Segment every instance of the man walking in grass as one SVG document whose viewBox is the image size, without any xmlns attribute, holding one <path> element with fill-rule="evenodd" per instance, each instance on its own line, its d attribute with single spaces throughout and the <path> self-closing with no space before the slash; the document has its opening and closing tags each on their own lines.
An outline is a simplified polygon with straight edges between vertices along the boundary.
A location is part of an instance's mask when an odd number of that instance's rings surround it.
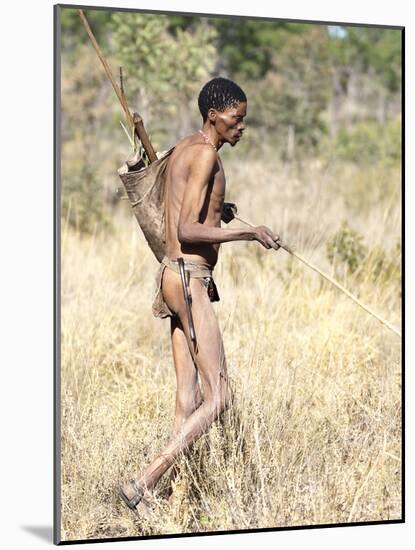
<svg viewBox="0 0 415 550">
<path fill-rule="evenodd" d="M 165 184 L 165 256 L 161 263 L 157 278 L 157 292 L 153 305 L 153 314 L 158 317 L 171 319 L 171 338 L 177 385 L 174 432 L 167 446 L 138 477 L 120 487 L 120 496 L 132 510 L 140 510 L 146 503 L 146 493 L 150 493 L 162 476 L 174 463 L 180 453 L 187 450 L 201 436 L 230 404 L 232 400 L 221 334 L 216 316 L 211 302 L 220 300 L 212 274 L 217 261 L 221 243 L 240 240 L 257 241 L 266 248 L 278 249 L 278 236 L 265 226 L 233 229 L 221 227 L 226 186 L 225 176 L 218 150 L 227 143 L 233 147 L 241 140 L 245 126 L 244 119 L 247 112 L 247 97 L 236 83 L 224 78 L 215 78 L 206 84 L 200 92 L 198 102 L 203 121 L 202 129 L 181 140 L 174 149 L 168 162 Z"/>
</svg>

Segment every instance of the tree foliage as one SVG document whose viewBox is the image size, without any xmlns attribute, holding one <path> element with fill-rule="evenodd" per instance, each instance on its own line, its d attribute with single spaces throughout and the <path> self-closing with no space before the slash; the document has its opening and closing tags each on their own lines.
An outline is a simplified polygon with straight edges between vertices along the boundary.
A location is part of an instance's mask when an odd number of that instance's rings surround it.
<svg viewBox="0 0 415 550">
<path fill-rule="evenodd" d="M 350 27 L 343 45 L 349 50 L 349 63 L 355 65 L 362 71 L 369 72 L 390 92 L 396 92 L 400 90 L 401 70 L 401 33 L 392 29 L 372 28 Z"/>
<path fill-rule="evenodd" d="M 272 141 L 283 157 L 292 158 L 296 156 L 296 149 L 300 149 L 301 155 L 306 150 L 311 151 L 316 148 L 327 127 L 323 115 L 327 106 L 330 88 L 330 76 L 327 61 L 327 39 L 325 27 L 316 26 L 307 31 L 285 33 L 285 41 L 271 59 L 274 69 L 258 82 L 248 83 L 249 115 L 253 126 L 261 129 L 260 141 Z"/>
<path fill-rule="evenodd" d="M 358 26 L 328 27 L 323 25 L 233 17 L 211 17 L 88 10 L 86 14 L 103 50 L 111 56 L 115 63 L 114 72 L 118 73 L 118 65 L 123 67 L 126 94 L 132 107 L 142 114 L 156 141 L 165 144 L 192 130 L 200 121 L 196 99 L 201 86 L 212 76 L 227 76 L 237 81 L 248 93 L 251 136 L 263 139 L 266 135 L 280 151 L 281 156 L 288 158 L 316 151 L 324 136 L 351 135 L 353 124 L 374 120 L 383 127 L 389 119 L 396 119 L 400 106 L 401 57 L 401 35 L 400 30 Z M 64 50 L 72 51 L 79 44 L 87 40 L 76 9 L 62 9 L 62 31 Z"/>
<path fill-rule="evenodd" d="M 216 50 L 213 43 L 216 37 L 215 31 L 211 26 L 199 24 L 193 28 L 184 28 L 178 24 L 172 26 L 168 16 L 147 14 L 133 14 L 117 13 L 112 16 L 112 47 L 121 65 L 126 68 L 127 77 L 126 82 L 128 96 L 154 129 L 166 127 L 166 120 L 174 130 L 189 131 L 191 116 L 186 112 L 191 108 L 190 103 L 195 101 L 195 97 L 201 87 L 210 76 L 216 61 Z"/>
<path fill-rule="evenodd" d="M 68 55 L 76 55 L 77 49 L 80 45 L 87 43 L 89 39 L 86 34 L 77 9 L 61 8 L 61 31 L 62 49 Z M 85 15 L 94 34 L 104 53 L 109 52 L 106 45 L 109 30 L 108 26 L 112 16 L 111 11 L 103 10 L 83 10 Z"/>
</svg>

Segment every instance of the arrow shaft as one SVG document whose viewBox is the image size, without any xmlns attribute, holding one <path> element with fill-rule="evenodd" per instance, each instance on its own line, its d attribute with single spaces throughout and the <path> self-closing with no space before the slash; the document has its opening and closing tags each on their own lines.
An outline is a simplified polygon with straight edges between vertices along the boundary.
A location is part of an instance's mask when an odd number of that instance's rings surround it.
<svg viewBox="0 0 415 550">
<path fill-rule="evenodd" d="M 276 242 L 282 248 L 313 270 L 318 273 L 346 295 L 368 313 L 374 317 L 398 336 L 401 337 L 401 333 L 392 325 L 357 298 L 342 285 L 330 276 L 318 268 L 299 254 L 293 251 L 290 247 L 279 241 Z M 246 221 L 235 215 L 233 218 L 249 226 L 254 227 L 254 225 Z"/>
</svg>

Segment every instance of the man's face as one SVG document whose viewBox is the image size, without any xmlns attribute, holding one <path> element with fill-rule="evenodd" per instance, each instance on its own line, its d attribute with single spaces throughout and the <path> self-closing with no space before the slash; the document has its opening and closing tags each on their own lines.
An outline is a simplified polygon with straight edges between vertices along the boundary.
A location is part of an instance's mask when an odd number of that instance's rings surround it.
<svg viewBox="0 0 415 550">
<path fill-rule="evenodd" d="M 244 118 L 247 112 L 247 102 L 240 102 L 234 106 L 226 108 L 223 112 L 212 109 L 210 110 L 214 116 L 214 124 L 216 131 L 223 142 L 229 143 L 233 148 L 239 141 L 245 128 Z"/>
</svg>

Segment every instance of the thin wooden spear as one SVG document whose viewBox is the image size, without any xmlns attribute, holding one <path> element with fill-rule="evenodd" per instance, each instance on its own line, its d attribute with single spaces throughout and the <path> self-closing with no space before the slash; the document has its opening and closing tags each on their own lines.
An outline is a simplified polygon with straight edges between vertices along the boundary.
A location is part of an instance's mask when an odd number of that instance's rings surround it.
<svg viewBox="0 0 415 550">
<path fill-rule="evenodd" d="M 352 300 L 367 312 L 373 316 L 397 335 L 401 338 L 401 333 L 391 324 L 376 313 L 352 294 L 343 286 L 300 255 L 292 250 L 289 246 L 279 240 L 276 240 L 278 245 L 290 254 L 298 259 L 307 266 L 318 273 L 344 293 Z M 249 226 L 254 227 L 254 225 L 246 221 L 235 215 L 233 218 Z"/>
<path fill-rule="evenodd" d="M 124 92 L 118 85 L 113 76 L 110 68 L 102 52 L 90 27 L 87 19 L 82 10 L 77 10 L 86 31 L 102 64 L 116 94 L 125 113 L 130 130 L 135 130 L 135 133 L 141 141 L 151 163 L 157 160 L 157 155 L 149 140 L 145 131 L 143 122 L 141 116 L 137 113 L 131 114 Z"/>
<path fill-rule="evenodd" d="M 125 97 L 113 76 L 110 68 L 102 52 L 90 27 L 87 19 L 82 9 L 77 10 L 86 31 L 92 43 L 108 77 L 110 81 L 124 111 L 127 119 L 128 124 L 131 130 L 134 128 L 133 118 L 128 107 Z"/>
</svg>

